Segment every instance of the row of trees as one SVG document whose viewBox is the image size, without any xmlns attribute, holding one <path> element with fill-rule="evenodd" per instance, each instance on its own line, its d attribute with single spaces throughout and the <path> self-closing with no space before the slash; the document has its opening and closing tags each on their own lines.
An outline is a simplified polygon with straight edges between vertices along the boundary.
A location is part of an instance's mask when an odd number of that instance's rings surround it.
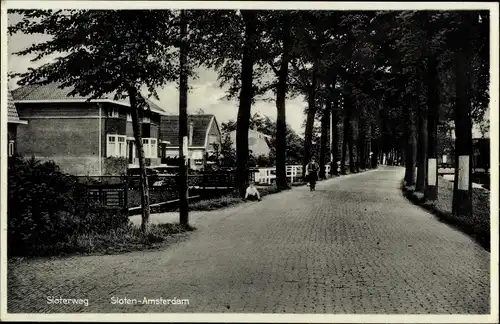
<svg viewBox="0 0 500 324">
<path fill-rule="evenodd" d="M 240 193 L 244 194 L 248 179 L 248 132 L 251 120 L 251 107 L 256 100 L 274 98 L 277 111 L 276 129 L 274 134 L 278 189 L 289 189 L 286 176 L 287 146 L 292 145 L 286 121 L 286 99 L 302 95 L 307 103 L 302 161 L 304 165 L 310 160 L 316 119 L 320 121 L 321 144 L 320 161 L 323 172 L 327 147 L 338 148 L 342 137 L 342 150 L 331 150 L 333 160 L 341 160 L 344 172 L 347 152 L 351 171 L 355 171 L 357 160 L 360 167 L 376 166 L 382 152 L 397 152 L 405 158 L 407 184 L 415 183 L 414 166 L 418 164 L 417 186 L 430 199 L 436 199 L 436 125 L 454 121 L 457 137 L 457 173 L 470 158 L 472 119 L 480 119 L 488 102 L 489 12 L 467 11 L 414 12 L 340 11 L 188 10 L 101 11 L 89 10 L 29 11 L 23 10 L 16 13 L 25 16 L 20 22 L 9 27 L 10 33 L 22 32 L 28 34 L 44 33 L 53 36 L 52 40 L 32 45 L 16 54 L 35 55 L 35 60 L 57 53 L 58 59 L 19 75 L 21 84 L 35 84 L 59 81 L 65 86 L 73 86 L 75 94 L 99 97 L 107 93 L 115 93 L 117 98 L 129 97 L 142 176 L 143 231 L 147 231 L 149 216 L 148 192 L 138 114 L 145 105 L 141 90 L 156 97 L 156 89 L 170 82 L 178 82 L 180 97 L 180 124 L 179 143 L 183 143 L 187 132 L 186 115 L 188 77 L 195 77 L 195 67 L 214 68 L 218 73 L 221 86 L 227 87 L 228 97 L 239 101 L 236 129 L 237 182 Z M 454 212 L 470 212 L 470 175 L 468 186 L 463 186 L 464 175 L 458 172 L 456 184 Z M 180 193 L 182 205 L 181 222 L 187 222 L 187 190 L 183 186 Z M 427 178 L 427 165 L 433 167 Z M 331 144 L 326 140 L 331 133 Z M 185 169 L 180 173 L 185 179 Z"/>
</svg>

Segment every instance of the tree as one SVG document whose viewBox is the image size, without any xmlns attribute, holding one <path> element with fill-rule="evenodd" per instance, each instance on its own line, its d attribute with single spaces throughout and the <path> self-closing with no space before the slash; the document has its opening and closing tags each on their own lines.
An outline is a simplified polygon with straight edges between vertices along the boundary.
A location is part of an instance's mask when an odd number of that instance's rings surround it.
<svg viewBox="0 0 500 324">
<path fill-rule="evenodd" d="M 25 34 L 34 34 L 43 33 L 53 36 L 50 40 L 31 45 L 15 54 L 20 55 L 36 54 L 35 61 L 54 54 L 60 55 L 57 59 L 24 73 L 15 74 L 20 78 L 19 84 L 46 84 L 59 81 L 62 87 L 72 87 L 71 95 L 90 96 L 91 100 L 113 93 L 115 100 L 129 97 L 135 141 L 138 150 L 141 184 L 142 219 L 141 230 L 147 234 L 150 213 L 149 202 L 149 192 L 139 119 L 144 109 L 149 109 L 139 90 L 146 88 L 151 96 L 157 97 L 155 89 L 177 78 L 176 52 L 171 49 L 177 39 L 173 21 L 174 17 L 171 11 L 93 10 L 60 10 L 56 11 L 28 10 L 14 11 L 27 18 L 8 28 L 10 34 L 21 32 Z"/>
<path fill-rule="evenodd" d="M 438 134 L 439 112 L 439 90 L 438 67 L 438 54 L 430 45 L 426 53 L 427 55 L 427 65 L 425 73 L 427 88 L 428 130 L 427 131 L 428 135 L 427 168 L 428 175 L 426 181 L 424 193 L 424 200 L 435 201 L 438 197 L 438 176 L 437 178 L 438 167 L 437 163 L 438 157 Z M 424 26 L 427 40 L 435 38 L 436 34 L 436 30 L 430 22 L 433 17 L 432 15 L 427 15 Z"/>
<path fill-rule="evenodd" d="M 286 173 L 286 134 L 287 130 L 286 119 L 286 97 L 288 89 L 288 78 L 289 66 L 292 56 L 291 50 L 293 45 L 292 32 L 292 19 L 294 14 L 287 11 L 281 11 L 279 12 L 272 12 L 268 13 L 268 17 L 267 26 L 270 31 L 269 33 L 270 37 L 264 48 L 267 52 L 265 61 L 270 67 L 276 76 L 278 80 L 275 88 L 276 96 L 277 120 L 275 148 L 276 166 L 276 184 L 279 190 L 289 189 Z"/>
<path fill-rule="evenodd" d="M 188 84 L 188 66 L 187 27 L 187 20 L 185 10 L 181 10 L 179 20 L 180 29 L 179 52 L 180 75 L 179 80 L 179 155 L 180 159 L 179 172 L 179 183 L 180 225 L 188 225 L 188 186 L 187 181 L 188 177 L 187 173 L 188 169 L 188 128 L 187 106 Z"/>
<path fill-rule="evenodd" d="M 255 10 L 241 10 L 237 11 L 225 10 L 208 10 L 201 12 L 197 17 L 196 26 L 200 47 L 207 47 L 201 51 L 204 55 L 202 63 L 206 66 L 217 70 L 221 87 L 229 85 L 227 97 L 231 99 L 239 95 L 239 105 L 236 126 L 236 148 L 237 156 L 236 179 L 236 186 L 240 195 L 244 196 L 248 182 L 248 164 L 249 160 L 248 141 L 249 121 L 251 114 L 251 108 L 255 98 L 261 94 L 259 83 L 263 72 L 261 68 L 260 46 L 262 13 Z"/>
</svg>

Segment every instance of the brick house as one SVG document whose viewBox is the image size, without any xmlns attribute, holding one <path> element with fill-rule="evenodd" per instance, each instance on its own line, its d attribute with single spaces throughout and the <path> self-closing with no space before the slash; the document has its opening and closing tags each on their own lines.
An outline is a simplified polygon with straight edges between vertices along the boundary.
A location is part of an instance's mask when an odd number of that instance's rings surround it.
<svg viewBox="0 0 500 324">
<path fill-rule="evenodd" d="M 26 125 L 27 121 L 19 119 L 19 115 L 10 90 L 8 90 L 8 117 L 7 121 L 8 127 L 8 157 L 12 156 L 17 153 L 17 130 L 19 125 Z"/>
<path fill-rule="evenodd" d="M 268 157 L 271 151 L 268 142 L 269 136 L 255 130 L 249 129 L 248 136 L 249 151 L 256 157 L 263 155 Z M 236 129 L 230 133 L 230 137 L 232 142 L 232 147 L 236 150 Z"/>
<path fill-rule="evenodd" d="M 221 132 L 217 121 L 214 115 L 199 114 L 201 115 L 188 115 L 188 143 L 189 167 L 193 170 L 203 170 L 206 165 L 210 163 L 210 160 L 214 158 L 221 146 Z M 161 118 L 161 125 L 160 138 L 162 141 L 162 146 L 160 149 L 160 156 L 166 160 L 179 157 L 179 116 L 175 115 L 163 115 Z"/>
<path fill-rule="evenodd" d="M 20 116 L 29 121 L 28 125 L 18 131 L 18 153 L 25 156 L 34 156 L 41 160 L 52 160 L 58 164 L 62 171 L 79 176 L 117 175 L 126 172 L 127 168 L 137 166 L 138 162 L 128 99 L 116 101 L 111 95 L 104 98 L 88 101 L 88 97 L 68 96 L 70 88 L 59 88 L 59 84 L 54 83 L 49 85 L 37 86 L 25 86 L 12 91 L 12 95 Z M 141 125 L 146 162 L 150 167 L 161 163 L 158 153 L 160 115 L 166 112 L 151 101 L 147 101 L 150 109 L 140 113 Z"/>
</svg>

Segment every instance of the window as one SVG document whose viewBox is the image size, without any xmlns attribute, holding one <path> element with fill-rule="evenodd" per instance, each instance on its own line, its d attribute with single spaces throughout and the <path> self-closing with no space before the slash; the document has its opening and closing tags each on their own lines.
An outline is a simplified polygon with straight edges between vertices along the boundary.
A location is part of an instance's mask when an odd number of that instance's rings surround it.
<svg viewBox="0 0 500 324">
<path fill-rule="evenodd" d="M 119 112 L 117 107 L 110 107 L 108 113 L 109 111 L 109 117 L 116 118 L 120 117 L 119 116 Z"/>
<path fill-rule="evenodd" d="M 143 145 L 144 154 L 145 158 L 149 158 L 150 156 L 150 152 L 149 139 L 142 139 Z"/>
<path fill-rule="evenodd" d="M 144 153 L 145 158 L 157 158 L 158 156 L 158 149 L 157 140 L 155 139 L 149 138 L 145 138 L 141 141 L 143 141 L 143 145 Z"/>
<path fill-rule="evenodd" d="M 126 157 L 127 155 L 126 136 L 116 135 L 108 135 L 107 138 L 107 157 Z"/>
<path fill-rule="evenodd" d="M 8 147 L 8 156 L 10 157 L 14 155 L 15 153 L 15 142 L 11 140 L 10 142 L 9 140 Z"/>
<path fill-rule="evenodd" d="M 218 143 L 218 136 L 214 135 L 209 135 L 209 142 L 208 144 Z"/>
<path fill-rule="evenodd" d="M 127 120 L 128 122 L 132 122 L 132 117 L 130 112 L 128 112 L 127 115 Z"/>
<path fill-rule="evenodd" d="M 151 139 L 151 158 L 157 158 L 158 156 L 158 149 L 157 140 L 155 139 Z"/>
<path fill-rule="evenodd" d="M 149 116 L 143 116 L 142 121 L 144 123 L 150 123 L 151 121 Z"/>
<path fill-rule="evenodd" d="M 125 136 L 119 136 L 118 139 L 118 150 L 119 156 L 124 157 L 126 157 L 127 153 L 126 148 L 127 148 L 126 144 L 126 140 Z"/>
</svg>

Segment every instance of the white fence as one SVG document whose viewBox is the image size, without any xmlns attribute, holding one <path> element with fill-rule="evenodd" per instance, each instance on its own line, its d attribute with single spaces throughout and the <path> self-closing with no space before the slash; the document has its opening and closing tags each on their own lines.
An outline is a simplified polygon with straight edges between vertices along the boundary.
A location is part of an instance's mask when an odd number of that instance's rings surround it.
<svg viewBox="0 0 500 324">
<path fill-rule="evenodd" d="M 273 184 L 276 180 L 276 167 L 270 167 L 268 168 L 259 168 L 255 175 L 255 183 L 259 184 L 268 185 Z M 290 182 L 293 183 L 299 181 L 303 176 L 303 171 L 301 165 L 286 165 L 286 175 Z M 329 177 L 331 168 L 329 164 L 325 166 L 326 177 Z"/>
</svg>

